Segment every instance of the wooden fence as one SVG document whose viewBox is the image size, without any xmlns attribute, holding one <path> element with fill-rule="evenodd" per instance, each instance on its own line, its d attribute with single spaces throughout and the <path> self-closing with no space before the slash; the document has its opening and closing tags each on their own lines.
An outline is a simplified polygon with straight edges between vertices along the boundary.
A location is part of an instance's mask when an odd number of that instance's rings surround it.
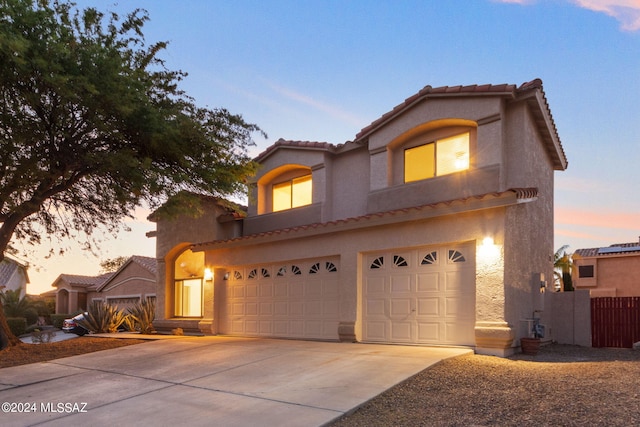
<svg viewBox="0 0 640 427">
<path fill-rule="evenodd" d="M 591 299 L 591 311 L 592 347 L 607 347 L 632 348 L 633 344 L 640 341 L 640 297 L 600 297 Z"/>
</svg>

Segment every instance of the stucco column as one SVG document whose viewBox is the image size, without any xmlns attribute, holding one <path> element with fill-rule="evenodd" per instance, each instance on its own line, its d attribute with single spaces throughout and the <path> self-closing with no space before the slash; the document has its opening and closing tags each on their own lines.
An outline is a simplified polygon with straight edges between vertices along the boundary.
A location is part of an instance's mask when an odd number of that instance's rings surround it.
<svg viewBox="0 0 640 427">
<path fill-rule="evenodd" d="M 504 255 L 503 246 L 489 242 L 479 242 L 476 251 L 476 316 L 475 333 L 476 349 L 477 353 L 504 357 L 513 354 L 512 346 L 515 336 L 514 327 L 505 321 L 504 316 L 505 293 L 504 288 Z"/>
<path fill-rule="evenodd" d="M 356 324 L 356 320 L 360 317 L 358 313 L 361 309 L 359 306 L 358 290 L 361 286 L 361 272 L 358 266 L 362 255 L 353 250 L 343 250 L 340 260 L 341 275 L 340 278 L 340 320 L 338 326 L 338 337 L 341 342 L 355 342 L 359 340 L 358 333 L 360 328 Z M 351 272 L 356 275 L 355 277 L 349 274 Z M 358 286 L 353 286 L 354 281 Z"/>
<path fill-rule="evenodd" d="M 225 279 L 226 270 L 221 268 L 213 268 L 213 280 L 203 280 L 203 317 L 198 326 L 201 332 L 208 335 L 212 334 L 214 335 L 218 333 L 218 323 L 217 318 L 219 313 L 216 304 L 217 299 L 215 294 L 219 294 L 227 279 Z"/>
<path fill-rule="evenodd" d="M 163 320 L 167 318 L 168 308 L 166 305 L 168 288 L 166 278 L 166 265 L 165 260 L 161 258 L 156 258 L 157 265 L 156 288 L 156 311 L 155 320 Z"/>
<path fill-rule="evenodd" d="M 69 313 L 74 313 L 79 310 L 78 309 L 78 292 L 74 290 L 70 290 L 72 291 L 69 291 L 69 305 L 68 307 Z"/>
</svg>

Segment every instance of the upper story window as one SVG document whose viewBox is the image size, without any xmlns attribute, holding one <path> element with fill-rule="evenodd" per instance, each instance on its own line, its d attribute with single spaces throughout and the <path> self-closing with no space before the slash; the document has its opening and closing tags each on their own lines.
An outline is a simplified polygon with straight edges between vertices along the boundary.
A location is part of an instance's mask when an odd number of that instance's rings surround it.
<svg viewBox="0 0 640 427">
<path fill-rule="evenodd" d="M 469 132 L 465 132 L 454 136 L 443 138 L 410 148 L 404 149 L 404 182 L 412 182 L 449 174 L 469 169 Z"/>
<path fill-rule="evenodd" d="M 594 276 L 594 265 L 582 265 L 578 267 L 579 277 L 580 278 L 593 278 Z"/>
<path fill-rule="evenodd" d="M 311 174 L 294 178 L 286 181 L 273 184 L 272 189 L 273 212 L 275 212 L 312 204 L 312 177 Z"/>
</svg>

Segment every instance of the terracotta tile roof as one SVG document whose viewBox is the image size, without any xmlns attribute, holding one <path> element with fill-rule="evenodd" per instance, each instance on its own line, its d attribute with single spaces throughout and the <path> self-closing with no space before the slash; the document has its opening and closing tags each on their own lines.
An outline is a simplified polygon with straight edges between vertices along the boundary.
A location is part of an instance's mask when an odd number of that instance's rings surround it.
<svg viewBox="0 0 640 427">
<path fill-rule="evenodd" d="M 216 196 L 184 191 L 182 193 L 188 193 L 198 198 L 203 202 L 209 202 L 214 203 L 223 209 L 229 213 L 227 214 L 237 217 L 242 217 L 247 208 L 229 200 Z M 147 220 L 153 222 L 157 222 L 162 218 L 167 218 L 167 217 L 162 215 L 164 208 L 176 200 L 170 197 L 168 201 L 166 201 L 158 208 L 148 215 Z M 156 237 L 157 230 L 146 233 L 147 237 Z M 173 218 L 172 213 L 168 217 L 169 218 Z M 180 192 L 179 194 L 175 196 L 180 196 Z"/>
<path fill-rule="evenodd" d="M 266 237 L 295 233 L 300 231 L 318 229 L 329 229 L 336 226 L 347 224 L 365 222 L 377 218 L 392 217 L 413 212 L 419 212 L 437 208 L 450 206 L 475 200 L 495 199 L 511 195 L 515 197 L 518 202 L 525 202 L 536 198 L 538 194 L 538 188 L 516 188 L 500 192 L 495 192 L 472 196 L 446 201 L 406 208 L 392 210 L 321 223 L 317 223 L 275 230 L 248 235 L 226 240 L 220 240 L 212 242 L 205 242 L 192 245 L 195 250 L 201 249 L 205 246 L 217 244 L 243 241 Z"/>
<path fill-rule="evenodd" d="M 97 276 L 74 275 L 70 274 L 60 274 L 56 282 L 61 279 L 71 285 L 76 286 L 87 287 L 94 286 L 98 286 L 108 280 L 114 273 L 107 273 Z"/>
<path fill-rule="evenodd" d="M 487 84 L 483 85 L 453 86 L 445 86 L 434 88 L 429 85 L 426 86 L 417 93 L 405 99 L 404 102 L 396 106 L 390 111 L 384 114 L 369 125 L 361 130 L 356 136 L 356 140 L 363 138 L 379 126 L 408 108 L 418 101 L 430 96 L 445 95 L 494 95 L 498 94 L 513 95 L 517 89 L 515 85 L 511 84 L 502 84 L 496 85 Z"/>
<path fill-rule="evenodd" d="M 356 136 L 356 141 L 364 141 L 373 132 L 394 118 L 423 100 L 430 98 L 467 96 L 502 96 L 514 99 L 539 91 L 543 105 L 543 111 L 539 111 L 538 99 L 534 97 L 529 102 L 539 129 L 543 130 L 542 136 L 548 149 L 554 158 L 554 166 L 560 170 L 566 169 L 567 163 L 566 156 L 561 144 L 557 129 L 544 93 L 541 79 L 535 79 L 524 83 L 518 87 L 514 84 L 453 86 L 445 86 L 434 88 L 430 86 L 426 86 L 417 93 L 411 96 L 404 101 L 360 131 Z M 548 124 L 552 129 L 552 135 L 544 131 Z"/>
<path fill-rule="evenodd" d="M 573 255 L 577 255 L 581 257 L 589 257 L 608 256 L 624 254 L 640 254 L 640 242 L 631 242 L 629 243 L 619 243 L 613 244 L 607 247 L 589 248 L 575 250 Z"/>
<path fill-rule="evenodd" d="M 100 292 L 111 282 L 111 280 L 116 278 L 120 272 L 124 270 L 129 264 L 134 263 L 139 265 L 154 275 L 158 274 L 157 273 L 157 259 L 155 258 L 134 255 L 125 262 L 116 272 L 110 273 L 110 277 L 98 284 L 91 289 Z"/>
<path fill-rule="evenodd" d="M 339 146 L 326 142 L 300 141 L 286 140 L 281 138 L 259 154 L 254 160 L 259 162 L 275 151 L 280 148 L 292 148 L 316 150 L 322 150 L 334 152 Z"/>
<path fill-rule="evenodd" d="M 131 257 L 132 262 L 135 262 L 152 273 L 155 274 L 157 273 L 157 262 L 156 258 L 141 256 L 137 256 L 135 255 Z"/>
</svg>

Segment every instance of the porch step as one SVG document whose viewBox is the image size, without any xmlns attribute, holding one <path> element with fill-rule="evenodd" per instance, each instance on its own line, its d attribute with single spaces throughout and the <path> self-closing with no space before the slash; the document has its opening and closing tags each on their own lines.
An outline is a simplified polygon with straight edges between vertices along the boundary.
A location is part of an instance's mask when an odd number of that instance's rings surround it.
<svg viewBox="0 0 640 427">
<path fill-rule="evenodd" d="M 201 336 L 206 335 L 199 329 L 198 325 L 200 321 L 199 320 L 179 319 L 164 319 L 160 320 L 154 320 L 153 325 L 156 330 L 159 334 L 175 334 L 174 331 L 179 328 L 182 329 L 183 335 L 192 335 Z"/>
</svg>

